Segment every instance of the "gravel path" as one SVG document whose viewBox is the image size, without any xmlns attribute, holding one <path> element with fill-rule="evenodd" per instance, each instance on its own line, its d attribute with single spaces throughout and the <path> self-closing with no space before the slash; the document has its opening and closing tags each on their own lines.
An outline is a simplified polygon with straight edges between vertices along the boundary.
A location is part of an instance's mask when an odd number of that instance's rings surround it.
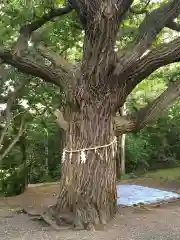
<svg viewBox="0 0 180 240">
<path fill-rule="evenodd" d="M 25 194 L 14 198 L 6 198 L 4 199 L 0 198 L 0 240 L 180 240 L 180 201 L 175 202 L 173 203 L 165 204 L 158 208 L 149 208 L 145 209 L 141 208 L 124 208 L 120 209 L 120 212 L 116 217 L 104 230 L 94 231 L 73 231 L 69 230 L 59 231 L 54 231 L 49 227 L 39 222 L 31 220 L 27 215 L 21 214 L 10 214 L 8 209 L 18 207 L 18 204 L 22 205 L 32 203 L 31 199 L 33 199 L 33 207 L 42 207 L 42 199 L 46 198 L 46 201 L 44 205 L 47 205 L 48 194 L 56 192 L 55 188 L 50 187 L 50 190 L 41 189 L 35 190 L 34 188 L 30 188 Z"/>
<path fill-rule="evenodd" d="M 45 225 L 43 226 L 40 222 L 32 221 L 28 216 L 21 214 L 9 217 L 0 217 L 0 240 L 57 240 L 55 239 L 62 240 L 180 240 L 180 204 L 175 203 L 169 206 L 166 205 L 159 208 L 155 208 L 147 210 L 131 208 L 123 208 L 114 220 L 109 224 L 105 230 L 95 231 L 92 232 L 88 231 L 73 231 L 67 230 L 58 232 L 53 230 Z"/>
</svg>

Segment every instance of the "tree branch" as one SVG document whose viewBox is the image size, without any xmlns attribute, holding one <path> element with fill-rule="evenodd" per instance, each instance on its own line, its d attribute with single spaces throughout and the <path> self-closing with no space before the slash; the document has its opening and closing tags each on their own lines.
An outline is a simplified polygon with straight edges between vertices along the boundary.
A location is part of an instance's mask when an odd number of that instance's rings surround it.
<svg viewBox="0 0 180 240">
<path fill-rule="evenodd" d="M 11 123 L 11 119 L 12 121 L 11 117 L 11 113 L 9 109 L 7 109 L 6 116 L 6 123 L 2 130 L 0 134 L 0 151 L 1 149 L 3 145 L 2 145 L 6 134 L 9 127 Z"/>
<path fill-rule="evenodd" d="M 166 90 L 156 99 L 150 104 L 143 108 L 138 111 L 135 116 L 134 116 L 130 119 L 131 118 L 126 118 L 118 117 L 113 120 L 115 120 L 116 128 L 116 134 L 117 136 L 127 132 L 135 132 L 143 128 L 153 120 L 155 120 L 161 112 L 177 99 L 180 95 L 180 79 L 176 81 L 172 81 Z"/>
<path fill-rule="evenodd" d="M 46 108 L 44 112 L 46 112 L 47 111 L 47 109 L 50 114 L 55 116 L 56 118 L 56 122 L 60 128 L 64 130 L 65 131 L 67 131 L 69 123 L 64 119 L 64 115 L 63 112 L 58 109 L 57 108 L 54 112 L 53 110 L 49 105 L 46 100 L 42 97 L 43 103 L 46 107 Z M 35 105 L 34 107 L 36 110 L 37 111 L 39 112 L 39 111 Z M 41 115 L 40 113 L 38 114 Z"/>
<path fill-rule="evenodd" d="M 8 154 L 12 149 L 19 139 L 20 137 L 26 129 L 27 128 L 27 124 L 25 122 L 25 117 L 26 113 L 22 118 L 20 127 L 19 128 L 18 134 L 16 136 L 11 143 L 0 156 L 0 164 L 2 161 Z"/>
<path fill-rule="evenodd" d="M 58 73 L 50 68 L 39 63 L 37 63 L 32 60 L 28 58 L 22 57 L 12 54 L 12 52 L 7 50 L 0 49 L 0 58 L 6 63 L 16 68 L 21 72 L 27 74 L 29 74 L 35 77 L 38 77 L 48 82 L 54 83 L 55 85 L 60 86 L 59 75 Z"/>
<path fill-rule="evenodd" d="M 41 44 L 37 46 L 36 51 L 42 56 L 47 59 L 53 64 L 54 68 L 62 67 L 64 68 L 65 66 L 67 69 L 69 64 L 65 62 L 65 60 L 58 54 L 54 52 L 53 52 L 49 49 Z"/>
<path fill-rule="evenodd" d="M 0 150 L 1 150 L 4 139 L 7 132 L 11 124 L 13 119 L 15 119 L 19 115 L 25 112 L 20 112 L 14 116 L 11 115 L 10 109 L 11 108 L 7 107 L 6 112 L 6 119 L 5 126 L 2 130 L 1 134 L 0 135 Z M 26 112 L 27 114 L 27 111 Z"/>
<path fill-rule="evenodd" d="M 138 10 L 140 9 L 131 8 L 128 10 L 132 13 L 135 14 L 147 14 L 148 13 L 147 8 L 151 0 L 148 0 L 144 7 L 143 8 L 143 9 Z"/>
<path fill-rule="evenodd" d="M 35 77 L 39 77 L 47 82 L 52 83 L 56 85 L 61 88 L 61 90 L 65 92 L 69 99 L 71 98 L 72 89 L 75 84 L 75 78 L 73 74 L 73 72 L 71 72 L 64 66 L 59 66 L 55 69 L 53 69 L 49 67 L 39 63 L 35 62 L 29 58 L 24 57 L 20 57 L 16 55 L 13 55 L 10 51 L 1 49 L 0 52 L 0 58 L 6 63 L 16 68 L 21 72 L 27 74 L 29 74 Z"/>
<path fill-rule="evenodd" d="M 24 87 L 29 83 L 29 79 L 27 79 L 21 83 L 14 91 L 9 91 L 9 93 L 5 96 L 1 96 L 0 99 L 3 104 L 5 103 L 7 104 L 6 108 L 2 113 L 1 111 L 0 122 L 3 123 L 5 121 L 10 123 L 11 119 L 11 109 L 14 102 L 18 100 L 23 94 Z M 6 133 L 6 127 L 9 127 L 8 123 L 4 129 L 3 128 L 2 133 L 0 139 L 0 146 L 1 144 L 4 130 Z"/>
<path fill-rule="evenodd" d="M 53 9 L 49 12 L 45 14 L 41 17 L 39 19 L 35 20 L 30 23 L 25 25 L 20 28 L 20 35 L 15 46 L 14 51 L 14 55 L 15 53 L 18 57 L 19 56 L 27 49 L 28 43 L 29 40 L 32 33 L 41 27 L 49 21 L 53 20 L 55 18 L 66 14 L 72 11 L 72 7 L 69 5 L 63 8 Z"/>
<path fill-rule="evenodd" d="M 120 21 L 122 21 L 124 17 L 124 16 L 132 4 L 134 0 L 120 0 L 118 1 L 117 2 L 117 7 L 119 10 L 119 17 Z"/>
<path fill-rule="evenodd" d="M 172 30 L 174 30 L 180 32 L 180 24 L 179 24 L 174 21 L 170 21 L 170 22 L 166 24 L 166 27 Z"/>
<path fill-rule="evenodd" d="M 74 66 L 69 63 L 70 62 L 65 61 L 65 59 L 58 54 L 47 47 L 46 47 L 41 44 L 36 47 L 36 51 L 43 57 L 50 61 L 55 69 L 58 71 L 58 69 L 60 69 L 64 72 L 66 72 L 69 76 L 70 74 L 71 85 L 75 85 L 75 79 L 73 79 L 74 73 Z"/>
<path fill-rule="evenodd" d="M 56 121 L 60 128 L 61 128 L 65 131 L 67 131 L 68 127 L 68 125 L 69 125 L 67 121 L 65 121 L 64 117 L 62 112 L 57 109 L 54 113 L 54 114 L 56 117 Z"/>
<path fill-rule="evenodd" d="M 68 99 L 72 98 L 72 89 L 75 82 L 75 78 L 72 70 L 70 71 L 68 64 L 65 65 L 61 57 L 57 58 L 57 54 L 53 56 L 50 52 L 41 46 L 37 49 L 44 57 L 48 59 L 50 57 L 54 64 L 54 69 L 51 68 L 40 63 L 34 62 L 31 58 L 22 57 L 22 55 L 28 47 L 28 41 L 32 33 L 38 29 L 46 23 L 57 17 L 68 13 L 72 11 L 73 6 L 70 0 L 69 0 L 67 6 L 63 8 L 53 9 L 38 19 L 32 22 L 21 27 L 20 31 L 20 35 L 13 51 L 8 51 L 0 48 L 0 57 L 2 61 L 16 68 L 23 73 L 32 75 L 32 76 L 41 78 L 47 82 L 53 83 L 61 88 L 65 93 L 68 97 Z"/>
<path fill-rule="evenodd" d="M 60 55 L 47 48 L 42 45 L 39 45 L 36 49 L 43 57 L 47 59 L 53 64 L 54 70 L 56 70 L 58 74 L 61 81 L 60 81 L 63 88 L 66 93 L 70 91 L 70 89 L 74 88 L 74 87 L 76 83 L 76 78 L 75 73 L 73 67 L 70 63 L 66 62 Z"/>
<path fill-rule="evenodd" d="M 7 79 L 7 70 L 6 70 L 4 65 L 1 59 L 0 60 L 0 87 L 1 89 L 4 83 Z"/>
<path fill-rule="evenodd" d="M 11 107 L 15 100 L 23 95 L 23 91 L 25 87 L 30 81 L 30 79 L 29 78 L 25 79 L 21 84 L 18 84 L 20 85 L 16 87 L 14 91 L 9 91 L 7 95 L 0 97 L 1 102 L 3 103 L 7 103 L 8 106 Z"/>
<path fill-rule="evenodd" d="M 124 89 L 125 87 L 126 96 L 124 97 L 127 97 L 132 90 L 144 79 L 147 77 L 156 70 L 161 67 L 167 65 L 171 63 L 178 62 L 180 61 L 180 37 L 167 44 L 163 44 L 151 51 L 137 62 L 137 65 L 129 72 L 127 76 L 128 80 L 125 84 Z"/>
<path fill-rule="evenodd" d="M 160 32 L 169 22 L 174 20 L 180 13 L 180 0 L 169 0 L 168 3 L 165 3 L 161 5 L 158 9 L 156 9 L 146 16 L 144 20 L 140 26 L 138 32 L 139 32 L 135 45 L 133 45 L 131 50 L 127 51 L 123 57 L 120 53 L 119 62 L 114 71 L 114 75 L 119 75 L 134 65 L 138 60 L 152 44 L 154 40 L 156 37 Z"/>
<path fill-rule="evenodd" d="M 117 137 L 121 136 L 121 135 L 129 132 L 133 132 L 133 129 L 134 131 L 136 124 L 135 126 L 135 121 L 134 121 L 127 117 L 119 116 L 115 116 L 114 118 L 115 130 L 115 134 Z"/>
</svg>

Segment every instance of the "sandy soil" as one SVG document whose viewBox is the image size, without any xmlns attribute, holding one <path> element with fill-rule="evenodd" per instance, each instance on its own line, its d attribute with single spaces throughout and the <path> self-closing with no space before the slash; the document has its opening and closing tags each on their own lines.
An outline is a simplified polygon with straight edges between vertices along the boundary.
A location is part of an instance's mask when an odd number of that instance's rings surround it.
<svg viewBox="0 0 180 240">
<path fill-rule="evenodd" d="M 111 223 L 107 225 L 105 229 L 100 229 L 97 231 L 76 231 L 70 230 L 56 231 L 41 222 L 32 220 L 27 215 L 14 213 L 16 209 L 25 208 L 35 209 L 39 212 L 43 211 L 47 206 L 56 202 L 56 198 L 59 188 L 58 184 L 49 184 L 45 185 L 35 186 L 30 185 L 25 193 L 16 197 L 6 198 L 0 198 L 0 240 L 57 240 L 124 240 L 180 240 L 180 200 L 173 203 L 164 204 L 159 207 L 148 206 L 144 208 L 121 208 L 115 219 L 113 219 Z M 171 186 L 164 184 L 159 188 L 166 189 L 172 189 L 178 191 L 180 187 L 175 185 Z M 157 187 L 158 184 L 151 184 L 147 182 L 143 185 Z"/>
</svg>

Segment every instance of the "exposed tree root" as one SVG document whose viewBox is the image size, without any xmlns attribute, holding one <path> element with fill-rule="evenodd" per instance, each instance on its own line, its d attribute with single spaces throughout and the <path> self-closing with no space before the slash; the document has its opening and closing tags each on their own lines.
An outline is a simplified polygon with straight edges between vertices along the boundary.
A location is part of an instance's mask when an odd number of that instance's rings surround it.
<svg viewBox="0 0 180 240">
<path fill-rule="evenodd" d="M 72 220 L 71 222 L 69 217 L 69 219 L 62 216 L 63 217 L 57 218 L 55 217 L 53 207 L 49 207 L 46 212 L 41 213 L 37 212 L 33 209 L 26 209 L 24 208 L 17 211 L 15 211 L 19 214 L 23 213 L 28 215 L 29 217 L 30 215 L 31 220 L 43 221 L 44 222 L 53 228 L 53 229 L 58 230 L 64 230 L 72 228 Z"/>
<path fill-rule="evenodd" d="M 42 214 L 41 215 L 41 219 L 39 220 L 42 220 L 54 229 L 57 230 L 65 230 L 71 228 L 71 226 L 66 225 L 68 226 L 62 225 L 58 225 L 56 220 L 46 212 Z"/>
<path fill-rule="evenodd" d="M 19 209 L 15 212 L 18 214 L 23 214 L 21 213 L 27 214 L 32 217 L 36 217 L 40 216 L 40 213 L 31 208 L 32 209 L 22 208 L 20 209 Z"/>
<path fill-rule="evenodd" d="M 54 211 L 59 214 L 56 214 L 56 219 L 58 226 L 61 221 L 65 222 L 67 224 L 73 225 L 74 229 L 79 230 L 88 230 L 103 229 L 106 224 L 114 217 L 116 211 L 116 207 L 112 204 L 110 204 L 107 206 L 100 209 L 96 204 L 90 203 L 88 202 L 84 203 L 80 201 L 82 203 L 76 204 L 72 207 L 72 212 L 68 211 L 64 211 L 64 209 L 60 209 L 60 208 L 56 206 L 54 207 Z"/>
<path fill-rule="evenodd" d="M 37 212 L 33 209 L 22 209 L 17 212 L 26 214 L 30 216 L 31 220 L 43 221 L 54 229 L 57 230 L 64 230 L 68 229 L 83 230 L 88 230 L 103 229 L 109 218 L 110 220 L 109 212 L 107 215 L 107 212 L 103 211 L 99 211 L 93 206 L 91 206 L 87 204 L 86 206 L 76 208 L 74 212 L 72 212 L 65 210 L 57 211 L 56 206 L 52 206 L 48 208 L 46 212 L 40 213 Z"/>
</svg>

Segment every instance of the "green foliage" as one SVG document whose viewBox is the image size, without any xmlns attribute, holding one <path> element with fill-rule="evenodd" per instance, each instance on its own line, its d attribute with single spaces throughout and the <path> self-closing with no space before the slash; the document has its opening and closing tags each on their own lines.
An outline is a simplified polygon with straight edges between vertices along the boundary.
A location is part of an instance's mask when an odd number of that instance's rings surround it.
<svg viewBox="0 0 180 240">
<path fill-rule="evenodd" d="M 127 136 L 126 150 L 127 164 L 126 162 L 128 172 L 137 171 L 139 170 L 144 171 L 154 169 L 174 167 L 180 165 L 180 128 L 179 124 L 180 118 L 180 104 L 175 104 L 167 110 L 160 118 L 143 130 L 136 134 L 132 134 Z"/>
<path fill-rule="evenodd" d="M 144 136 L 140 134 L 136 134 L 138 135 L 129 135 L 127 139 L 126 148 L 126 157 L 127 161 L 126 165 L 128 173 L 129 172 L 138 171 L 139 169 L 144 170 L 149 168 L 149 153 L 151 150 L 148 145 L 148 140 L 144 138 Z"/>
<path fill-rule="evenodd" d="M 7 170 L 1 170 L 0 185 L 0 192 L 1 192 L 6 196 L 10 196 L 17 195 L 23 193 L 27 185 L 28 167 L 27 165 L 25 168 L 23 164 L 16 168 L 11 168 Z"/>
<path fill-rule="evenodd" d="M 40 80 L 20 73 L 10 66 L 5 66 L 5 83 L 0 90 L 0 94 L 6 95 L 10 89 L 15 88 L 25 81 L 29 80 L 21 95 L 13 105 L 11 111 L 13 117 L 10 125 L 5 135 L 3 143 L 3 147 L 0 151 L 0 155 L 4 152 L 16 136 L 19 124 L 13 116 L 19 115 L 19 121 L 23 115 L 23 112 L 28 110 L 29 116 L 26 120 L 28 127 L 24 135 L 24 151 L 22 147 L 22 140 L 18 141 L 9 153 L 0 164 L 0 168 L 4 171 L 17 168 L 21 164 L 28 161 L 32 162 L 30 169 L 28 169 L 29 183 L 35 183 L 39 182 L 59 180 L 60 176 L 61 162 L 61 150 L 63 146 L 63 134 L 59 129 L 56 123 L 53 114 L 54 110 L 65 106 L 66 104 L 63 93 L 59 91 L 59 89 Z M 34 45 L 29 48 L 29 54 L 39 62 L 44 62 L 43 58 L 35 53 L 34 46 L 38 45 L 40 42 L 44 42 L 52 51 L 59 52 L 65 58 L 72 61 L 81 59 L 81 53 L 83 34 L 78 22 L 75 12 L 74 12 L 54 21 L 49 22 L 34 34 L 33 39 Z M 33 1 L 26 1 L 26 4 L 18 0 L 12 0 L 0 5 L 1 16 L 0 23 L 0 45 L 11 48 L 19 33 L 19 28 L 27 22 L 37 19 L 54 6 L 58 7 L 64 3 L 62 0 L 54 1 L 49 0 L 45 2 L 37 0 Z M 8 194 L 12 195 L 17 191 L 12 189 Z M 12 178 L 19 179 L 14 172 Z M 11 181 L 11 176 L 8 180 Z"/>
<path fill-rule="evenodd" d="M 180 164 L 180 128 L 179 124 L 180 120 L 180 102 L 178 101 L 172 105 L 165 111 L 162 114 L 158 119 L 151 123 L 146 127 L 136 134 L 127 135 L 126 148 L 126 167 L 128 172 L 140 171 L 146 171 L 152 169 L 167 168 L 177 166 Z M 172 79 L 176 79 L 179 75 L 180 71 L 180 68 L 178 64 L 172 64 L 172 65 L 164 67 L 160 69 L 151 75 L 134 89 L 132 93 L 128 98 L 127 107 L 129 112 L 135 114 L 137 110 L 143 107 L 151 102 L 161 94 Z"/>
<path fill-rule="evenodd" d="M 5 196 L 12 196 L 21 193 L 21 187 L 23 192 L 24 186 L 25 177 L 28 177 L 28 183 L 32 183 L 49 182 L 56 181 L 60 179 L 60 167 L 61 151 L 60 144 L 62 136 L 62 132 L 60 132 L 55 123 L 51 120 L 50 122 L 46 121 L 46 125 L 48 128 L 48 135 L 47 135 L 43 125 L 42 125 L 40 120 L 36 119 L 29 127 L 27 132 L 26 141 L 26 162 L 33 162 L 27 169 L 23 168 L 19 171 L 19 164 L 23 161 L 22 156 L 21 150 L 16 143 L 16 145 L 8 155 L 3 162 L 2 167 L 0 179 L 1 179 L 0 184 L 1 185 L 0 190 Z M 47 166 L 48 170 L 48 176 L 47 174 L 46 168 Z M 46 162 L 49 165 L 46 166 Z M 49 150 L 46 152 L 47 148 Z"/>
<path fill-rule="evenodd" d="M 149 178 L 158 179 L 156 180 L 161 179 L 165 181 L 180 181 L 180 168 L 179 167 L 173 168 L 168 169 L 158 170 L 149 172 L 144 175 L 145 178 Z"/>
</svg>

